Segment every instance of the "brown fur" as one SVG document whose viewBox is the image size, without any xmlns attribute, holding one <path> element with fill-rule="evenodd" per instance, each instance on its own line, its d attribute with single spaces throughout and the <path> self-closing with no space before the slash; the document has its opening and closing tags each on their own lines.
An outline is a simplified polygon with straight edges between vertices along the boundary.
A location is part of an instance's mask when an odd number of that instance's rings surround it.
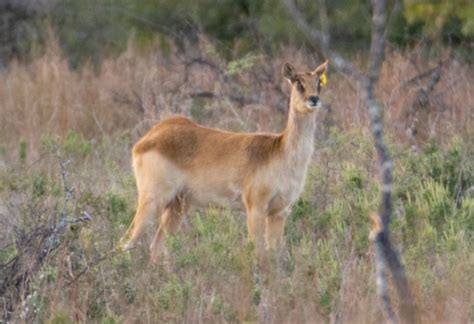
<svg viewBox="0 0 474 324">
<path fill-rule="evenodd" d="M 292 65 L 286 64 L 283 71 L 285 77 L 291 81 L 292 87 L 288 125 L 281 134 L 254 133 L 236 133 L 200 126 L 183 117 L 175 117 L 162 121 L 150 130 L 133 148 L 133 164 L 139 194 L 137 212 L 125 236 L 124 248 L 131 247 L 151 216 L 161 214 L 160 226 L 151 245 L 152 260 L 163 250 L 163 233 L 174 233 L 179 227 L 182 217 L 191 206 L 226 205 L 235 208 L 244 206 L 247 213 L 247 224 L 250 239 L 254 240 L 258 251 L 264 246 L 271 248 L 277 247 L 281 242 L 285 221 L 292 204 L 298 197 L 303 187 L 307 166 L 312 153 L 316 111 L 319 107 L 308 104 L 308 98 L 319 94 L 316 84 L 319 77 L 327 69 L 327 62 L 310 73 L 297 74 Z"/>
<path fill-rule="evenodd" d="M 282 136 L 274 134 L 259 134 L 233 133 L 211 128 L 204 127 L 196 124 L 184 117 L 173 117 L 163 121 L 157 125 L 134 146 L 133 155 L 136 156 L 154 150 L 182 168 L 196 168 L 214 163 L 239 160 L 247 168 L 253 169 L 274 158 L 282 152 Z"/>
</svg>

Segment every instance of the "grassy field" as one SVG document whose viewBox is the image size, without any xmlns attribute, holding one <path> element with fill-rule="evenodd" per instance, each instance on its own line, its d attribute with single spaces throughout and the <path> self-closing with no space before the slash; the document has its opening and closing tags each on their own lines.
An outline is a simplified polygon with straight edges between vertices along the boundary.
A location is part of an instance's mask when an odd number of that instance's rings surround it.
<svg viewBox="0 0 474 324">
<path fill-rule="evenodd" d="M 201 123 L 236 131 L 281 131 L 286 119 L 285 110 L 289 89 L 279 74 L 282 63 L 288 60 L 302 69 L 319 63 L 296 50 L 285 50 L 277 57 L 248 56 L 228 63 L 218 56 L 209 44 L 201 44 L 200 58 L 164 57 L 157 52 L 144 53 L 131 48 L 121 56 L 105 61 L 99 72 L 86 65 L 81 71 L 71 72 L 54 42 L 46 53 L 25 65 L 13 64 L 0 77 L 0 280 L 0 317 L 3 321 L 63 323 L 77 322 L 114 323 L 130 322 L 145 323 L 238 323 L 247 322 L 278 323 L 380 323 L 383 319 L 375 289 L 373 255 L 368 239 L 369 227 L 368 214 L 378 208 L 379 194 L 378 171 L 360 85 L 340 75 L 331 74 L 324 98 L 327 112 L 319 119 L 315 151 L 304 193 L 295 205 L 285 229 L 286 245 L 281 255 L 271 255 L 272 272 L 259 271 L 252 244 L 246 241 L 245 215 L 226 209 L 193 210 L 178 235 L 167 238 L 168 256 L 152 266 L 148 259 L 148 236 L 138 249 L 124 253 L 115 250 L 135 211 L 136 191 L 130 165 L 130 153 L 133 143 L 161 118 L 180 113 Z M 394 210 L 391 236 L 406 268 L 421 323 L 465 323 L 474 322 L 474 124 L 474 70 L 455 60 L 447 59 L 439 69 L 439 80 L 431 73 L 420 75 L 438 65 L 416 51 L 404 53 L 387 53 L 377 93 L 383 105 L 386 137 L 394 162 Z M 353 63 L 363 66 L 362 59 Z"/>
</svg>

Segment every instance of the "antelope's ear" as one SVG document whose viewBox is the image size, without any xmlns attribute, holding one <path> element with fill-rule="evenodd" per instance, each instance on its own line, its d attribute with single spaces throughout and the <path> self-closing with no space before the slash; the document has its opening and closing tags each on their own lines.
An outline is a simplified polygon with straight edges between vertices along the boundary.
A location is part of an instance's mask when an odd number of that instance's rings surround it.
<svg viewBox="0 0 474 324">
<path fill-rule="evenodd" d="M 326 61 L 315 69 L 312 73 L 313 75 L 317 75 L 320 76 L 326 73 L 329 61 L 327 59 Z"/>
<path fill-rule="evenodd" d="M 297 74 L 295 69 L 290 63 L 286 63 L 283 65 L 282 72 L 284 77 L 291 83 L 296 79 L 296 74 Z"/>
</svg>

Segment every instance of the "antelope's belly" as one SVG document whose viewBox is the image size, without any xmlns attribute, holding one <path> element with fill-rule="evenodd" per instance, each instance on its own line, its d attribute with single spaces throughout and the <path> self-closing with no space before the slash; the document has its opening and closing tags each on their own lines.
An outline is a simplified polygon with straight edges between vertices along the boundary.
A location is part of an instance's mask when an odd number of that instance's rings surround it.
<svg viewBox="0 0 474 324">
<path fill-rule="evenodd" d="M 230 185 L 211 186 L 213 185 L 202 185 L 195 187 L 189 187 L 189 198 L 192 205 L 198 207 L 205 208 L 211 205 L 224 207 L 228 207 L 234 209 L 242 209 L 243 206 L 241 197 L 242 195 L 242 190 L 237 186 L 229 184 Z"/>
</svg>

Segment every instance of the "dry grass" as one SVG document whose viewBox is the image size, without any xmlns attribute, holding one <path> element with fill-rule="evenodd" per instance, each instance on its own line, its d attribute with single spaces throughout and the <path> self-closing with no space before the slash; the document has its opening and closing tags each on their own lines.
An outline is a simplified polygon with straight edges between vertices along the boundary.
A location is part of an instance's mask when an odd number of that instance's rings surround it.
<svg viewBox="0 0 474 324">
<path fill-rule="evenodd" d="M 318 63 L 293 50 L 287 50 L 271 60 L 262 56 L 252 56 L 231 62 L 225 62 L 212 51 L 209 44 L 204 41 L 199 54 L 163 56 L 155 52 L 140 54 L 131 47 L 119 57 L 105 60 L 99 72 L 87 65 L 77 72 L 71 71 L 53 38 L 44 56 L 37 58 L 27 65 L 12 64 L 0 78 L 0 137 L 10 142 L 26 141 L 33 152 L 44 134 L 66 135 L 71 129 L 89 138 L 98 138 L 123 133 L 141 133 L 164 115 L 175 114 L 190 115 L 202 122 L 231 129 L 274 130 L 281 128 L 285 115 L 286 100 L 288 89 L 280 74 L 282 62 L 289 61 L 303 68 Z M 414 78 L 437 65 L 436 61 L 426 59 L 415 50 L 410 54 L 388 53 L 382 69 L 378 92 L 385 109 L 385 119 L 388 130 L 397 136 L 399 143 L 425 144 L 431 137 L 457 133 L 464 128 L 463 137 L 467 138 L 471 135 L 474 82 L 472 68 L 454 60 L 444 60 L 440 80 L 426 96 L 421 107 L 416 106 L 420 99 L 418 93 L 432 82 L 432 75 L 410 82 Z M 361 85 L 341 76 L 333 76 L 324 97 L 331 107 L 330 120 L 342 130 L 366 126 L 366 112 L 361 99 Z M 212 93 L 215 98 L 198 97 L 198 93 Z"/>
</svg>

